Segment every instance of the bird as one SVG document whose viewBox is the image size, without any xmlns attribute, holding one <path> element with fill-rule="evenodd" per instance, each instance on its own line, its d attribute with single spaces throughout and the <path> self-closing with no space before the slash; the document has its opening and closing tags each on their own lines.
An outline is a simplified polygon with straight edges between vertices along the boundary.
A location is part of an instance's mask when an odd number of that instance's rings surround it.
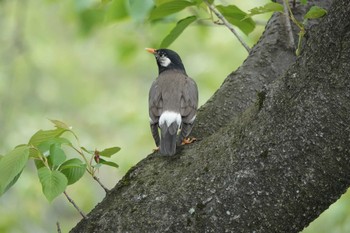
<svg viewBox="0 0 350 233">
<path fill-rule="evenodd" d="M 167 155 L 171 156 L 176 154 L 176 147 L 182 144 L 188 144 L 193 142 L 196 138 L 187 138 L 192 130 L 196 116 L 198 104 L 198 88 L 196 82 L 187 75 L 185 68 L 179 55 L 175 52 L 169 49 L 160 49 L 146 48 L 146 50 L 154 55 L 158 66 L 158 76 L 153 82 L 149 91 L 149 116 L 151 132 L 157 147 L 162 155 Z M 181 130 L 178 135 L 179 128 Z M 159 135 L 160 128 L 160 137 Z"/>
</svg>

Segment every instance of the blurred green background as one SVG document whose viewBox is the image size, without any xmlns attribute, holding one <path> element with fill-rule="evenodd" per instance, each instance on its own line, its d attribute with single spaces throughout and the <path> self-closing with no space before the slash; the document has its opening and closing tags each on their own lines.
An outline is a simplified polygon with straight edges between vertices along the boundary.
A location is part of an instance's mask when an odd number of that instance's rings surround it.
<svg viewBox="0 0 350 233">
<path fill-rule="evenodd" d="M 157 67 L 153 56 L 144 51 L 145 47 L 158 47 L 161 41 L 175 24 L 176 20 L 154 24 L 144 23 L 146 10 L 130 11 L 131 17 L 126 17 L 119 21 L 94 25 L 100 15 L 90 14 L 89 9 L 101 1 L 91 0 L 59 1 L 50 0 L 0 0 L 0 110 L 0 154 L 4 154 L 18 144 L 28 142 L 30 136 L 40 129 L 49 129 L 54 127 L 47 119 L 59 119 L 71 125 L 80 138 L 81 144 L 90 149 L 101 149 L 112 146 L 120 146 L 122 149 L 113 159 L 121 168 L 102 167 L 97 175 L 108 188 L 112 188 L 130 167 L 152 152 L 154 143 L 150 133 L 148 118 L 148 90 L 153 80 L 157 75 Z M 244 49 L 226 28 L 205 23 L 201 25 L 192 25 L 169 47 L 178 52 L 182 58 L 188 74 L 196 80 L 200 91 L 200 105 L 204 104 L 219 87 L 227 75 L 233 71 L 243 62 L 247 55 Z M 80 216 L 62 194 L 50 205 L 42 193 L 34 165 L 32 161 L 25 169 L 18 182 L 6 193 L 0 197 L 0 232 L 12 233 L 25 232 L 29 233 L 56 232 L 56 221 L 60 222 L 62 232 L 67 232 L 80 220 Z M 303 232 L 350 232 L 350 198 L 348 193 Z M 103 190 L 86 174 L 78 183 L 68 187 L 67 191 L 84 212 L 88 213 L 105 195 Z M 269 16 L 254 17 L 258 22 L 258 27 L 245 40 L 250 46 L 254 45 L 262 33 Z M 268 1 L 249 1 L 237 0 L 223 2 L 235 4 L 245 11 Z M 143 10 L 152 7 L 153 0 L 146 0 L 142 3 Z"/>
</svg>

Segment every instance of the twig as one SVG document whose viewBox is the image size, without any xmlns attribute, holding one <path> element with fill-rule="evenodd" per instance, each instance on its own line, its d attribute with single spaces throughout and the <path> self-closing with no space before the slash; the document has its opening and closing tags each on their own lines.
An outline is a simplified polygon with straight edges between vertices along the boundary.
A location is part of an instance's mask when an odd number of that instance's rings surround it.
<svg viewBox="0 0 350 233">
<path fill-rule="evenodd" d="M 282 0 L 286 3 L 285 5 L 287 8 L 289 12 L 290 19 L 294 22 L 299 29 L 303 29 L 304 27 L 294 16 L 294 15 L 289 5 L 289 0 Z"/>
<path fill-rule="evenodd" d="M 247 51 L 248 53 L 250 52 L 250 48 L 249 47 L 243 40 L 235 30 L 232 24 L 228 22 L 224 16 L 211 4 L 207 1 L 206 0 L 204 1 L 209 8 L 222 22 L 236 37 L 243 46 Z"/>
<path fill-rule="evenodd" d="M 81 146 L 80 143 L 79 139 L 75 133 L 71 130 L 69 131 L 72 133 L 76 140 L 78 145 L 79 149 L 78 149 L 73 146 L 71 146 L 84 160 L 87 166 L 86 170 L 93 178 L 93 179 L 97 181 L 98 183 L 105 191 L 107 194 L 109 191 L 110 190 L 106 188 L 94 174 L 94 171 L 92 167 L 91 168 L 91 164 L 93 157 L 92 155 L 91 159 L 89 164 L 89 162 L 85 156 Z"/>
<path fill-rule="evenodd" d="M 288 41 L 288 47 L 292 49 L 295 49 L 295 43 L 292 28 L 291 26 L 290 17 L 287 4 L 289 4 L 289 2 L 288 0 L 286 1 L 284 0 L 283 2 L 284 12 L 285 18 L 286 28 L 288 35 L 289 40 Z"/>
<path fill-rule="evenodd" d="M 61 233 L 61 230 L 59 222 L 57 220 L 56 224 L 57 228 L 57 233 Z"/>
<path fill-rule="evenodd" d="M 86 219 L 87 217 L 80 209 L 75 203 L 68 195 L 65 190 L 64 192 L 63 192 L 66 197 L 71 204 L 73 205 L 83 218 Z"/>
<path fill-rule="evenodd" d="M 104 189 L 107 194 L 110 190 L 103 185 L 100 181 L 99 178 L 94 175 L 92 175 L 93 179 L 97 181 L 102 188 Z"/>
<path fill-rule="evenodd" d="M 300 30 L 298 34 L 298 43 L 296 51 L 296 55 L 299 56 L 300 54 L 302 38 L 304 37 L 305 33 L 305 28 L 303 24 L 304 23 L 301 23 L 295 18 L 293 13 L 289 5 L 289 0 L 283 0 L 285 4 L 285 5 L 288 9 L 289 14 L 290 18 L 293 22 Z"/>
</svg>

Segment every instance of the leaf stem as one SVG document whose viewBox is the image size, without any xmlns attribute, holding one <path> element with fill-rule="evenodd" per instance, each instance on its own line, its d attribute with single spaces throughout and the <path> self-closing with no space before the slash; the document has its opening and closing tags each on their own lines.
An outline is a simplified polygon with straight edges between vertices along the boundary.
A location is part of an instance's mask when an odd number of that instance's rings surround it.
<svg viewBox="0 0 350 233">
<path fill-rule="evenodd" d="M 78 145 L 79 149 L 75 148 L 73 145 L 71 146 L 76 152 L 82 156 L 87 166 L 86 171 L 92 176 L 94 180 L 98 182 L 98 183 L 105 191 L 107 193 L 109 192 L 109 188 L 108 190 L 101 182 L 98 177 L 95 176 L 95 173 L 93 167 L 92 168 L 91 163 L 92 159 L 89 164 L 89 162 L 85 156 L 81 146 L 80 143 L 79 139 L 75 133 L 71 130 L 69 131 L 72 133 L 76 140 Z"/>
<path fill-rule="evenodd" d="M 300 22 L 295 18 L 293 13 L 289 5 L 289 0 L 283 0 L 284 6 L 288 8 L 289 14 L 289 16 L 291 19 L 300 30 L 300 32 L 298 34 L 298 42 L 296 51 L 296 55 L 299 56 L 301 51 L 301 45 L 303 36 L 304 38 L 305 33 L 305 29 L 304 24 Z"/>
<path fill-rule="evenodd" d="M 80 214 L 84 219 L 87 219 L 87 217 L 80 209 L 75 203 L 68 195 L 65 190 L 64 192 L 63 192 L 66 197 L 68 200 L 75 208 Z"/>
<path fill-rule="evenodd" d="M 43 162 L 44 166 L 51 170 L 50 166 L 49 166 L 47 158 L 41 153 L 39 149 L 31 145 L 31 147 L 30 145 L 31 149 L 33 149 L 37 151 L 39 155 L 38 154 L 39 159 Z"/>
<path fill-rule="evenodd" d="M 92 176 L 94 180 L 98 182 L 98 183 L 105 191 L 107 194 L 109 191 L 110 190 L 106 188 L 101 182 L 98 177 L 95 176 L 94 171 L 91 165 L 92 164 L 88 162 L 82 151 L 80 151 L 76 148 L 73 146 L 71 147 L 79 154 L 83 157 L 87 165 L 86 171 Z"/>
<path fill-rule="evenodd" d="M 105 191 L 107 194 L 110 190 L 103 185 L 99 179 L 99 178 L 94 175 L 92 175 L 93 179 L 97 181 L 101 187 L 105 190 Z"/>
<path fill-rule="evenodd" d="M 288 47 L 292 49 L 294 49 L 295 45 L 295 43 L 292 29 L 290 21 L 290 14 L 288 10 L 289 2 L 288 0 L 284 1 L 283 0 L 283 4 L 285 16 L 286 25 L 286 29 L 288 33 L 289 40 Z"/>
<path fill-rule="evenodd" d="M 304 27 L 302 23 L 301 23 L 295 18 L 293 13 L 289 5 L 289 0 L 285 0 L 283 1 L 289 12 L 289 15 L 291 19 L 296 25 L 298 27 L 299 27 L 300 30 L 304 29 Z"/>
<path fill-rule="evenodd" d="M 210 11 L 214 13 L 222 22 L 236 37 L 243 46 L 247 51 L 249 53 L 251 49 L 249 47 L 240 36 L 236 31 L 231 23 L 229 23 L 223 15 L 217 10 L 215 6 L 211 4 L 206 0 L 204 0 L 205 4 L 209 7 Z"/>
<path fill-rule="evenodd" d="M 89 162 L 88 161 L 81 150 L 79 150 L 72 145 L 71 147 L 80 155 L 81 155 L 87 165 L 89 165 Z M 91 174 L 91 171 L 88 169 L 87 169 L 90 174 Z M 91 167 L 89 166 L 88 166 L 89 168 Z M 79 144 L 78 146 L 80 147 Z"/>
</svg>

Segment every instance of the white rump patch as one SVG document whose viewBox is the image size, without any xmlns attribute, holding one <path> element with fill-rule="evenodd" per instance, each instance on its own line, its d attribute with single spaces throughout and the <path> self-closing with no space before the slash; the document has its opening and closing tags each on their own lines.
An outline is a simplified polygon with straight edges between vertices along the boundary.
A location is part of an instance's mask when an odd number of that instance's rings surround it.
<svg viewBox="0 0 350 233">
<path fill-rule="evenodd" d="M 181 124 L 181 117 L 180 113 L 173 112 L 171 111 L 166 111 L 162 113 L 159 119 L 159 125 L 162 126 L 165 122 L 168 128 L 173 122 L 176 122 L 179 127 Z"/>
<path fill-rule="evenodd" d="M 163 56 L 159 58 L 159 62 L 161 66 L 166 67 L 167 67 L 171 64 L 171 60 L 167 57 L 165 56 Z"/>
</svg>

